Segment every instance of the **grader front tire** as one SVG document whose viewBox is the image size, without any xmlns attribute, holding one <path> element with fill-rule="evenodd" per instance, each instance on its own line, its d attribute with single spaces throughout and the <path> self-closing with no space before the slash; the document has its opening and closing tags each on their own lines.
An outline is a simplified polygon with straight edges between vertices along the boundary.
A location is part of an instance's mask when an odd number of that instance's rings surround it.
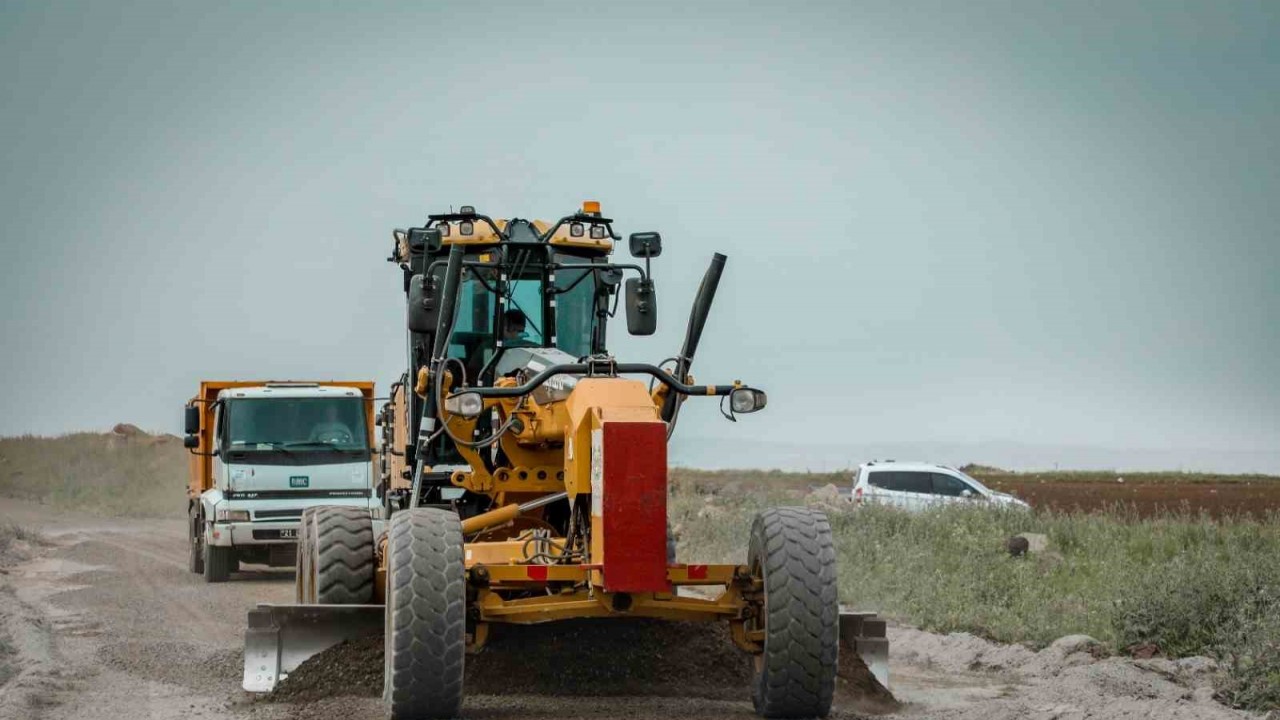
<svg viewBox="0 0 1280 720">
<path fill-rule="evenodd" d="M 388 529 L 384 696 L 392 720 L 457 717 L 462 705 L 465 640 L 465 575 L 461 521 L 454 512 L 432 508 L 416 508 L 395 513 L 390 521 Z"/>
<path fill-rule="evenodd" d="M 760 513 L 752 525 L 749 548 L 749 564 L 756 576 L 763 580 L 764 592 L 761 621 L 764 637 L 763 655 L 756 656 L 752 698 L 758 715 L 768 718 L 800 718 L 825 717 L 831 708 L 838 657 L 838 602 L 834 548 L 829 522 L 824 514 L 804 508 L 775 508 Z"/>
</svg>

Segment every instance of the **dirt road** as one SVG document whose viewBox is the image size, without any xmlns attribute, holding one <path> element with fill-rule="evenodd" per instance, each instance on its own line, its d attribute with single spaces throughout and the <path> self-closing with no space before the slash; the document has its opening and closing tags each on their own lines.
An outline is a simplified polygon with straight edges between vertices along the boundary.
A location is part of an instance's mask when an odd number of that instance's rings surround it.
<svg viewBox="0 0 1280 720">
<path fill-rule="evenodd" d="M 129 719 L 140 718 L 382 719 L 381 701 L 366 686 L 356 695 L 311 693 L 289 699 L 253 697 L 240 690 L 241 646 L 246 611 L 258 602 L 290 602 L 293 595 L 291 571 L 247 571 L 225 584 L 209 585 L 187 571 L 183 524 L 180 520 L 132 521 L 79 515 L 0 498 L 0 524 L 14 523 L 41 532 L 50 545 L 29 548 L 0 575 L 0 720 Z M 1035 653 L 1020 647 L 995 646 L 967 636 L 940 636 L 907 629 L 891 629 L 893 692 L 907 704 L 895 716 L 918 718 L 1080 718 L 1093 717 L 1246 718 L 1211 701 L 1204 662 L 1095 660 L 1084 643 L 1067 643 Z M 746 692 L 700 692 L 691 684 L 693 697 L 673 697 L 671 692 L 641 697 L 576 697 L 530 694 L 472 694 L 467 698 L 466 716 L 492 718 L 593 718 L 754 717 Z M 863 717 L 847 704 L 832 713 L 837 718 Z"/>
</svg>

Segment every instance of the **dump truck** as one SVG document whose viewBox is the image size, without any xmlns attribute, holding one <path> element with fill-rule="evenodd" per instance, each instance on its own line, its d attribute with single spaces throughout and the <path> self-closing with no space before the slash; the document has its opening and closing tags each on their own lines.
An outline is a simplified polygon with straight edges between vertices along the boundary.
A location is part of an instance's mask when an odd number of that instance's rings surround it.
<svg viewBox="0 0 1280 720">
<path fill-rule="evenodd" d="M 373 491 L 374 382 L 366 381 L 205 381 L 184 408 L 185 446 L 190 450 L 187 502 L 190 571 L 204 576 L 207 582 L 224 582 L 244 563 L 272 566 L 297 566 L 297 536 L 306 510 L 322 505 L 336 512 L 359 514 L 381 527 L 383 510 Z"/>
<path fill-rule="evenodd" d="M 555 221 L 492 218 L 468 206 L 430 216 L 423 226 L 394 231 L 392 252 L 406 306 L 405 368 L 376 417 L 381 436 L 376 492 L 387 525 L 340 508 L 317 507 L 299 539 L 298 605 L 261 605 L 249 612 L 243 686 L 249 691 L 267 691 L 308 657 L 348 637 L 384 633 L 384 702 L 392 719 L 456 717 L 462 704 L 465 657 L 483 650 L 494 626 L 582 619 L 642 618 L 728 623 L 732 640 L 754 667 L 753 705 L 763 717 L 824 716 L 831 707 L 840 638 L 835 555 L 828 519 L 816 510 L 794 507 L 770 509 L 757 516 L 747 535 L 748 561 L 742 565 L 676 562 L 669 528 L 667 447 L 686 399 L 711 398 L 730 421 L 766 408 L 766 392 L 745 382 L 698 383 L 690 371 L 727 258 L 715 253 L 697 292 L 681 350 L 662 363 L 625 361 L 609 353 L 606 330 L 621 305 L 629 334 L 647 337 L 657 329 L 657 295 L 651 264 L 664 250 L 659 232 L 632 233 L 627 240 L 633 262 L 613 261 L 615 242 L 623 240 L 595 202 Z M 859 617 L 858 628 L 876 626 L 872 618 Z"/>
</svg>

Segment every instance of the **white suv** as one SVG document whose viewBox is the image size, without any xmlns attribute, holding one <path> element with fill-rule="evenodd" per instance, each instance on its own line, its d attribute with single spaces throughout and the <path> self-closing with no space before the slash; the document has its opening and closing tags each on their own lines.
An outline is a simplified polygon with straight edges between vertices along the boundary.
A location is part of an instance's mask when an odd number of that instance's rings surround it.
<svg viewBox="0 0 1280 720">
<path fill-rule="evenodd" d="M 994 506 L 1030 508 L 1027 503 L 1009 494 L 993 491 L 975 479 L 956 469 L 939 465 L 888 461 L 866 463 L 859 467 L 854 480 L 852 498 L 855 504 L 873 503 L 889 505 L 911 511 L 918 511 L 942 505 L 960 503 L 987 503 Z"/>
</svg>

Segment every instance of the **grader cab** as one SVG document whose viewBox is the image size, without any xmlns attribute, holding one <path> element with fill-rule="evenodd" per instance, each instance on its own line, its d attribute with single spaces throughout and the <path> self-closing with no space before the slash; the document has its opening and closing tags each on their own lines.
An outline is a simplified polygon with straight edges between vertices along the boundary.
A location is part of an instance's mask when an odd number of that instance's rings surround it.
<svg viewBox="0 0 1280 720">
<path fill-rule="evenodd" d="M 374 537 L 375 518 L 340 507 L 308 510 L 299 539 L 297 606 L 261 606 L 251 613 L 246 648 L 245 688 L 268 690 L 307 656 L 343 638 L 380 629 L 385 632 L 384 699 L 392 719 L 456 717 L 462 704 L 465 657 L 482 649 L 494 624 L 532 624 L 575 618 L 635 617 L 729 623 L 734 643 L 755 662 L 753 704 L 765 717 L 814 717 L 828 713 L 835 684 L 839 626 L 834 549 L 826 516 L 805 508 L 778 508 L 759 514 L 750 530 L 747 565 L 676 563 L 667 517 L 667 444 L 686 398 L 715 397 L 727 418 L 764 409 L 766 393 L 743 383 L 696 384 L 689 373 L 726 258 L 715 254 L 696 296 L 683 347 L 675 357 L 658 365 L 618 360 L 606 348 L 606 325 L 622 304 L 630 333 L 652 335 L 656 326 L 656 294 L 650 266 L 663 249 L 658 233 L 632 233 L 628 245 L 637 262 L 611 262 L 616 233 L 595 202 L 558 221 L 495 220 L 470 208 L 431 216 L 424 226 L 395 232 L 391 260 L 401 269 L 407 305 L 406 369 L 379 415 L 382 515 L 387 531 Z"/>
</svg>

